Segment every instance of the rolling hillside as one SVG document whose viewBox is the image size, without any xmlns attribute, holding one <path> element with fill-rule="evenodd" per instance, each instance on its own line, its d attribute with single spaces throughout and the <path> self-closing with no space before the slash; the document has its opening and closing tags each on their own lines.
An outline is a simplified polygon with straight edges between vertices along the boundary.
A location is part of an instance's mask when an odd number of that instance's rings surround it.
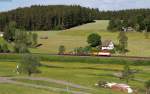
<svg viewBox="0 0 150 94">
<path fill-rule="evenodd" d="M 118 33 L 119 32 L 108 32 L 106 28 L 107 28 L 108 22 L 109 21 L 103 20 L 98 20 L 94 23 L 91 23 L 82 25 L 80 26 L 65 30 L 61 31 L 49 31 L 37 32 L 39 36 L 39 43 L 43 44 L 42 45 L 41 47 L 34 49 L 32 49 L 32 52 L 35 53 L 54 53 L 54 54 L 58 52 L 58 48 L 60 45 L 64 45 L 66 48 L 67 52 L 71 51 L 75 48 L 78 47 L 82 47 L 87 45 L 86 41 L 87 37 L 90 33 L 97 33 L 101 35 L 103 41 L 104 40 L 111 40 L 115 43 L 118 43 L 117 39 Z M 128 42 L 128 49 L 131 51 L 126 55 L 133 56 L 144 56 L 149 57 L 150 55 L 150 39 L 145 39 L 144 35 L 143 33 L 135 32 L 128 32 L 127 35 L 129 39 Z M 48 36 L 48 39 L 40 39 L 40 37 L 44 37 L 42 36 Z"/>
</svg>

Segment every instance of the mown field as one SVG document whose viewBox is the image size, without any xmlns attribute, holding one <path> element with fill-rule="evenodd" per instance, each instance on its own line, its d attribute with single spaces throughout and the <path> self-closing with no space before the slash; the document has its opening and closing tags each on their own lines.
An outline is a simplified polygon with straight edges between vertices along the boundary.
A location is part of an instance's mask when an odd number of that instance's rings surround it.
<svg viewBox="0 0 150 94">
<path fill-rule="evenodd" d="M 128 83 L 131 87 L 139 92 L 139 94 L 145 94 L 144 82 L 150 79 L 150 64 L 148 60 L 141 60 L 133 59 L 131 60 L 127 58 L 105 57 L 83 57 L 69 56 L 65 56 L 47 55 L 50 54 L 57 54 L 59 45 L 65 45 L 67 52 L 72 51 L 76 47 L 85 46 L 87 45 L 86 40 L 89 34 L 94 32 L 98 33 L 102 36 L 102 40 L 111 40 L 116 43 L 118 42 L 117 40 L 118 32 L 108 32 L 106 29 L 109 21 L 96 21 L 96 23 L 92 23 L 80 26 L 70 29 L 62 31 L 45 31 L 37 32 L 39 36 L 39 42 L 43 45 L 35 49 L 31 49 L 31 53 L 41 53 L 36 55 L 40 57 L 42 65 L 39 69 L 41 70 L 41 73 L 32 75 L 33 78 L 45 78 L 45 80 L 34 80 L 28 79 L 27 80 L 28 76 L 24 74 L 19 74 L 21 75 L 16 74 L 16 66 L 22 55 L 18 54 L 0 54 L 0 77 L 9 77 L 7 78 L 16 77 L 11 80 L 22 83 L 26 83 L 26 85 L 21 85 L 13 83 L 0 83 L 0 94 L 20 94 L 18 93 L 25 94 L 73 94 L 68 92 L 71 91 L 87 92 L 91 94 L 126 94 L 121 92 L 102 88 L 94 86 L 99 80 L 106 81 L 122 83 L 127 83 L 123 80 L 118 79 L 120 78 L 114 76 L 114 74 L 123 71 L 124 63 L 128 62 L 131 66 L 131 69 L 139 70 L 139 72 L 135 74 L 135 80 Z M 130 32 L 127 34 L 129 39 L 128 44 L 130 52 L 126 55 L 133 56 L 141 56 L 150 57 L 150 40 L 144 38 L 144 33 Z M 69 86 L 68 82 L 74 84 L 80 85 L 89 88 L 93 89 L 86 89 Z M 55 88 L 64 89 L 68 91 L 60 92 L 56 90 L 47 89 L 47 87 L 51 87 Z M 48 39 L 40 39 L 40 37 L 43 37 L 48 35 Z M 52 79 L 52 82 L 47 82 L 46 79 Z M 6 42 L 2 39 L 0 39 L 0 42 Z M 57 84 L 54 80 L 58 80 Z M 37 89 L 36 85 L 40 86 Z M 35 85 L 35 86 L 28 85 L 30 84 Z M 12 49 L 11 47 L 10 45 L 10 49 Z"/>
<path fill-rule="evenodd" d="M 72 51 L 73 51 L 74 48 L 79 47 L 83 47 L 87 45 L 86 39 L 87 41 L 87 36 L 92 33 L 97 33 L 101 35 L 102 39 L 102 41 L 107 40 L 111 40 L 115 43 L 117 44 L 118 42 L 118 38 L 117 40 L 118 34 L 118 32 L 110 32 L 106 30 L 108 23 L 108 21 L 102 20 L 98 21 L 94 22 L 96 23 L 91 23 L 83 25 L 66 30 L 62 31 L 43 31 L 37 32 L 39 36 L 39 43 L 44 44 L 40 47 L 35 49 L 32 49 L 32 52 L 35 53 L 51 53 L 55 54 L 58 52 L 58 48 L 60 45 L 64 45 L 66 48 L 67 52 Z M 135 32 L 128 32 L 127 35 L 129 39 L 128 42 L 128 48 L 130 52 L 126 54 L 129 56 L 144 56 L 149 57 L 150 55 L 150 39 L 145 39 L 145 37 L 143 33 Z M 48 39 L 40 39 L 40 37 L 44 37 L 42 36 L 48 36 Z"/>
<path fill-rule="evenodd" d="M 82 63 L 78 62 L 74 63 L 70 62 L 66 63 L 67 62 L 42 62 L 43 66 L 40 67 L 41 73 L 32 75 L 32 77 L 37 77 L 35 78 L 41 77 L 58 80 L 64 81 L 80 85 L 94 89 L 92 90 L 84 90 L 79 88 L 75 88 L 70 86 L 64 85 L 57 83 L 51 83 L 44 81 L 45 80 L 40 81 L 25 79 L 28 76 L 23 74 L 19 75 L 16 74 L 15 70 L 17 63 L 15 62 L 2 62 L 1 60 L 0 65 L 0 77 L 4 76 L 9 77 L 26 77 L 23 79 L 17 78 L 13 80 L 16 80 L 20 82 L 28 83 L 32 84 L 39 85 L 54 87 L 65 89 L 68 88 L 68 90 L 72 90 L 86 92 L 93 94 L 127 94 L 118 91 L 114 91 L 110 89 L 107 89 L 96 87 L 95 84 L 96 83 L 101 80 L 104 81 L 116 82 L 121 83 L 125 83 L 125 81 L 113 76 L 114 73 L 118 73 L 119 72 L 123 69 L 123 65 L 115 64 L 102 64 Z M 66 94 L 70 94 L 72 93 L 62 92 L 55 92 L 51 90 L 34 88 L 32 87 L 19 85 L 6 83 L 0 83 L 0 89 L 1 87 L 0 94 L 19 94 L 21 91 L 21 94 Z M 135 79 L 142 80 L 140 81 L 130 81 L 129 84 L 130 85 L 135 89 L 139 91 L 139 94 L 146 94 L 144 93 L 145 89 L 144 86 L 144 82 L 140 82 L 142 81 L 146 81 L 150 79 L 150 71 L 149 66 L 131 66 L 132 69 L 136 69 L 140 71 L 139 73 L 135 74 Z"/>
</svg>

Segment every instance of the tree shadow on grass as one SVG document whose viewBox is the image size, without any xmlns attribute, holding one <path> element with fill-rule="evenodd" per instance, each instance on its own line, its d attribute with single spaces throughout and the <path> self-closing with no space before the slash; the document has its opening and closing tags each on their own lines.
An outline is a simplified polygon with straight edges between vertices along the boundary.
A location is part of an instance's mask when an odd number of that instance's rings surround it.
<svg viewBox="0 0 150 94">
<path fill-rule="evenodd" d="M 17 75 L 6 75 L 4 76 L 0 76 L 1 77 L 13 77 Z"/>
<path fill-rule="evenodd" d="M 41 65 L 44 67 L 51 68 L 60 68 L 73 69 L 84 69 L 97 70 L 109 71 L 120 72 L 122 70 L 116 69 L 110 69 L 104 68 L 100 68 L 86 67 L 77 67 L 79 68 L 75 67 L 64 67 L 58 66 L 44 65 L 45 64 Z"/>
<path fill-rule="evenodd" d="M 88 67 L 84 67 L 79 69 L 86 69 L 97 70 L 110 71 L 120 72 L 122 70 L 116 69 L 112 69 L 102 68 L 98 68 Z"/>
<path fill-rule="evenodd" d="M 54 66 L 46 65 L 42 65 L 43 67 L 50 68 L 66 68 L 64 67 Z"/>
<path fill-rule="evenodd" d="M 97 77 L 103 76 L 112 77 L 116 77 L 114 75 L 110 74 L 106 73 L 108 74 L 98 74 L 90 73 L 92 74 L 87 74 L 93 76 L 99 76 Z"/>
</svg>

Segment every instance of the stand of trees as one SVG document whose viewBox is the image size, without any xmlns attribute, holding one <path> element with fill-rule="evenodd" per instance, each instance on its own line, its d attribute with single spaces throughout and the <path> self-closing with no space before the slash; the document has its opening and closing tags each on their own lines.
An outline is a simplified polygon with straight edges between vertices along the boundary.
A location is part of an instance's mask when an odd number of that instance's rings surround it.
<svg viewBox="0 0 150 94">
<path fill-rule="evenodd" d="M 120 16 L 121 14 L 125 16 L 118 17 L 117 18 L 112 16 L 109 23 L 108 28 L 108 30 L 113 31 L 118 31 L 122 29 L 123 27 L 126 28 L 131 27 L 136 31 L 143 32 L 141 31 L 150 32 L 150 11 L 149 9 L 141 10 L 143 9 L 139 10 L 141 9 L 137 10 L 129 10 L 131 11 L 127 10 L 123 12 L 122 11 L 118 12 L 120 11 L 117 12 L 119 16 Z M 117 16 L 115 12 L 114 14 Z"/>
<path fill-rule="evenodd" d="M 9 28 L 8 24 L 13 21 L 16 22 L 16 28 L 28 30 L 59 30 L 66 29 L 83 24 L 87 23 L 92 22 L 95 20 L 110 20 L 109 27 L 108 25 L 108 30 L 114 31 L 119 30 L 123 27 L 131 27 L 138 31 L 142 31 L 144 30 L 148 32 L 150 31 L 150 9 L 132 9 L 116 11 L 99 11 L 98 9 L 94 9 L 78 6 L 80 5 L 69 5 L 71 6 L 63 5 L 50 5 L 46 6 L 34 5 L 34 6 L 22 8 L 20 8 L 6 12 L 0 13 L 0 31 L 4 31 L 5 27 L 8 26 Z"/>
<path fill-rule="evenodd" d="M 50 5 L 46 6 L 34 5 L 34 6 L 22 8 L 20 8 L 6 12 L 0 13 L 0 31 L 4 31 L 5 26 L 8 25 L 9 22 L 14 21 L 16 22 L 17 26 L 17 28 L 23 28 L 27 30 L 55 30 L 66 29 L 79 25 L 87 23 L 92 22 L 95 20 L 108 20 L 115 19 L 124 20 L 128 22 L 129 24 L 136 25 L 137 21 L 140 26 L 143 25 L 143 21 L 141 24 L 141 20 L 145 19 L 146 23 L 148 18 L 149 20 L 150 18 L 150 9 L 134 9 L 115 11 L 99 11 L 98 9 L 94 9 L 78 6 L 80 5 L 69 5 L 71 6 L 63 5 Z M 139 17 L 138 22 L 136 18 L 137 15 L 141 15 L 143 17 Z M 121 22 L 117 20 L 117 21 L 114 22 L 118 24 Z M 143 27 L 139 28 L 142 29 L 142 28 Z"/>
<path fill-rule="evenodd" d="M 149 17 L 145 18 L 143 17 L 145 16 L 140 15 L 138 16 L 137 16 L 133 18 L 121 20 L 122 19 L 111 19 L 110 21 L 107 29 L 111 31 L 119 31 L 123 29 L 123 28 L 126 29 L 129 27 L 131 27 L 136 31 L 143 32 L 141 31 L 150 32 L 150 18 Z"/>
<path fill-rule="evenodd" d="M 34 33 L 29 32 L 29 33 L 25 31 L 21 30 L 16 30 L 15 33 L 14 47 L 14 51 L 17 53 L 28 53 L 29 51 L 28 47 L 29 48 L 31 48 L 36 46 L 37 44 L 37 35 L 38 34 Z"/>
<path fill-rule="evenodd" d="M 12 21 L 16 22 L 17 29 L 18 28 L 22 28 L 26 30 L 53 30 L 66 29 L 79 25 L 87 23 L 92 22 L 96 19 L 96 16 L 98 13 L 99 12 L 98 9 L 92 9 L 83 7 L 76 5 L 67 6 L 63 5 L 54 5 L 44 6 L 37 5 L 33 6 L 24 8 L 19 8 L 15 10 L 9 11 L 8 12 L 0 13 L 0 31 L 3 31 L 5 26 L 9 24 L 8 23 Z"/>
<path fill-rule="evenodd" d="M 129 9 L 125 10 L 113 11 L 100 11 L 97 17 L 97 19 L 101 20 L 105 20 L 118 19 L 125 20 L 126 19 L 130 19 L 136 17 L 137 15 L 141 15 L 145 18 L 146 18 L 150 17 L 150 9 Z"/>
<path fill-rule="evenodd" d="M 36 47 L 37 43 L 38 35 L 35 33 L 30 32 L 26 32 L 25 30 L 16 29 L 16 24 L 15 22 L 11 22 L 7 25 L 9 26 L 6 26 L 4 33 L 4 36 L 3 36 L 6 41 L 10 43 L 13 43 L 14 48 L 14 52 L 19 53 L 27 53 L 29 52 L 28 48 Z M 0 45 L 0 50 L 1 50 L 0 52 L 9 52 L 7 45 Z"/>
</svg>

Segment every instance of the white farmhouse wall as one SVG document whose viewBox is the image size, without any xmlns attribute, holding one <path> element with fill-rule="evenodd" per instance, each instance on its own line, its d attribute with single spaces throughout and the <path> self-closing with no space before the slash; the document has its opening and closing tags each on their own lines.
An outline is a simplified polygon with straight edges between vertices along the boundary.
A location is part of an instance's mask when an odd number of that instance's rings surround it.
<svg viewBox="0 0 150 94">
<path fill-rule="evenodd" d="M 110 50 L 114 49 L 114 45 L 113 42 L 109 42 L 111 43 L 106 47 L 102 47 L 102 50 Z"/>
</svg>

